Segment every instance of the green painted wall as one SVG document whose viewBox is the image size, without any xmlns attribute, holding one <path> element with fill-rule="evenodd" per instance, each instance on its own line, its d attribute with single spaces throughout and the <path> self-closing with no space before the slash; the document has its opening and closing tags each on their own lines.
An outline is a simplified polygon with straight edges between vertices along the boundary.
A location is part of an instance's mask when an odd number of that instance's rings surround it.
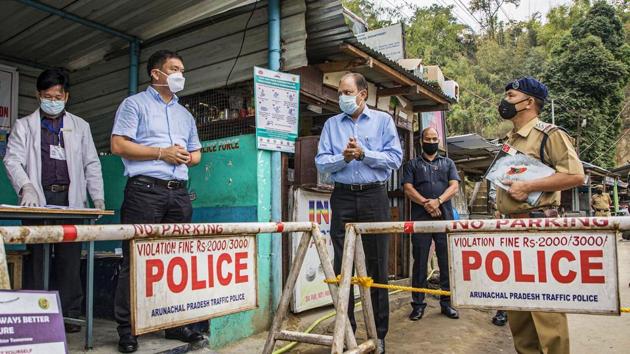
<svg viewBox="0 0 630 354">
<path fill-rule="evenodd" d="M 270 280 L 271 272 L 271 234 L 260 234 L 257 239 L 258 253 L 258 303 L 259 307 L 255 310 L 248 311 L 211 320 L 211 335 L 209 339 L 211 347 L 217 348 L 254 334 L 268 329 L 272 319 L 271 298 Z M 271 217 L 270 206 L 271 184 L 270 185 L 271 172 L 270 168 L 271 156 L 269 152 L 256 150 L 254 140 L 253 153 L 256 159 L 255 173 L 252 177 L 257 189 L 257 222 L 269 222 Z"/>
<path fill-rule="evenodd" d="M 255 135 L 241 136 L 203 142 L 202 159 L 199 165 L 192 168 L 189 173 L 190 183 L 189 191 L 195 198 L 193 202 L 193 222 L 266 222 L 270 220 L 271 173 L 270 168 L 271 156 L 270 152 L 256 150 Z M 259 307 L 254 310 L 212 319 L 210 340 L 211 346 L 217 348 L 267 329 L 271 323 L 273 311 L 270 307 L 271 243 L 271 234 L 262 234 L 257 238 L 258 301 Z M 105 199 L 107 207 L 116 211 L 116 215 L 100 219 L 98 223 L 115 224 L 120 222 L 120 210 L 123 200 L 126 181 L 121 158 L 109 155 L 101 157 L 102 168 L 105 187 Z M 18 200 L 7 179 L 4 168 L 0 168 L 0 203 L 14 204 Z M 96 250 L 113 252 L 115 247 L 120 247 L 118 241 L 96 242 Z"/>
</svg>

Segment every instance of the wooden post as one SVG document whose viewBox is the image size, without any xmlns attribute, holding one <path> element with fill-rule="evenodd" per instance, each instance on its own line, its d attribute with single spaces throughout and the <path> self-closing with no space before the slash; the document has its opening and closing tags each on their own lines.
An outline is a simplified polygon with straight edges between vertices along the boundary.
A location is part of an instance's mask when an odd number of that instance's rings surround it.
<svg viewBox="0 0 630 354">
<path fill-rule="evenodd" d="M 481 183 L 483 182 L 475 182 L 474 188 L 472 194 L 471 193 L 471 198 L 468 204 L 468 207 L 472 210 L 473 207 L 479 191 L 481 186 Z"/>
<path fill-rule="evenodd" d="M 311 232 L 303 232 L 296 254 L 296 256 L 291 267 L 283 292 L 275 315 L 262 353 L 265 354 L 271 354 L 275 344 L 277 334 L 287 313 L 292 293 L 310 242 Z"/>
<path fill-rule="evenodd" d="M 346 225 L 346 232 L 344 242 L 344 247 L 341 272 L 341 280 L 339 286 L 339 296 L 336 308 L 337 313 L 335 320 L 335 325 L 333 335 L 333 343 L 331 353 L 334 354 L 343 353 L 343 346 L 345 334 L 346 321 L 348 320 L 348 305 L 350 294 L 352 271 L 354 260 L 356 240 L 356 236 L 354 228 L 350 225 Z"/>
<path fill-rule="evenodd" d="M 370 288 L 360 286 L 360 293 L 364 318 L 368 339 L 374 340 L 376 343 L 377 335 L 375 321 L 372 305 L 371 293 Z M 355 264 L 357 275 L 360 277 L 368 277 L 367 273 L 366 260 L 362 242 L 362 238 L 361 234 L 356 234 L 355 260 Z M 373 235 L 369 237 L 389 237 L 387 236 Z"/>
<path fill-rule="evenodd" d="M 326 279 L 332 279 L 336 278 L 332 262 L 328 254 L 326 240 L 322 235 L 318 226 L 316 225 L 312 234 L 315 241 L 315 244 Z M 346 319 L 345 340 L 347 348 L 353 348 L 357 347 L 356 339 L 350 323 L 349 319 Z M 328 286 L 335 307 L 339 300 L 338 292 L 338 285 L 329 283 Z"/>
</svg>

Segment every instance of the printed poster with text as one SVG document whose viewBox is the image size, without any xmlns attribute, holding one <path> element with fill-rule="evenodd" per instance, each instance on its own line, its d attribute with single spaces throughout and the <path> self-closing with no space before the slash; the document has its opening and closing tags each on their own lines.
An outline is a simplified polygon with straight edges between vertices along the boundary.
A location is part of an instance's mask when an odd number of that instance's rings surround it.
<svg viewBox="0 0 630 354">
<path fill-rule="evenodd" d="M 295 143 L 298 133 L 299 109 L 300 76 L 271 70 L 258 67 L 254 67 L 254 82 L 257 148 L 259 149 L 295 153 Z"/>
</svg>

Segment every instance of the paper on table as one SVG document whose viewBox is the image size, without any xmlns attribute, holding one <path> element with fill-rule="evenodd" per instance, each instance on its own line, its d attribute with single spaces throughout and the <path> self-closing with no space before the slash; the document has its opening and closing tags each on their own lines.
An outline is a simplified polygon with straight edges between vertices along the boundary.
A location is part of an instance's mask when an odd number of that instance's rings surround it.
<svg viewBox="0 0 630 354">
<path fill-rule="evenodd" d="M 34 207 L 17 205 L 5 204 L 0 204 L 0 208 L 26 209 L 47 209 L 68 210 L 90 211 L 97 211 L 101 209 L 91 208 L 71 208 L 67 206 L 53 205 L 49 205 Z"/>
</svg>

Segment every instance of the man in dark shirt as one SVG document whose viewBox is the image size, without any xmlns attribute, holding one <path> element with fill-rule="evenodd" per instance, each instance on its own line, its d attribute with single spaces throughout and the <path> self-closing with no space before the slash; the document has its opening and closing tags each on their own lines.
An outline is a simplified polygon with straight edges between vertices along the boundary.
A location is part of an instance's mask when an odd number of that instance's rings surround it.
<svg viewBox="0 0 630 354">
<path fill-rule="evenodd" d="M 438 154 L 439 137 L 437 131 L 433 128 L 427 128 L 422 131 L 422 156 L 410 161 L 405 165 L 402 184 L 406 195 L 412 202 L 411 216 L 413 221 L 428 220 L 453 220 L 453 211 L 450 199 L 457 193 L 460 179 L 453 161 Z M 412 250 L 414 261 L 412 272 L 412 287 L 427 288 L 427 266 L 429 253 L 432 240 L 435 242 L 440 272 L 440 286 L 442 290 L 450 290 L 449 283 L 447 241 L 445 233 L 437 233 L 427 234 L 420 233 L 412 235 Z M 424 300 L 426 294 L 414 292 L 412 296 L 412 311 L 408 319 L 415 321 L 422 318 L 426 304 Z M 448 317 L 455 319 L 459 317 L 457 311 L 450 306 L 450 296 L 440 296 L 441 312 Z"/>
</svg>

